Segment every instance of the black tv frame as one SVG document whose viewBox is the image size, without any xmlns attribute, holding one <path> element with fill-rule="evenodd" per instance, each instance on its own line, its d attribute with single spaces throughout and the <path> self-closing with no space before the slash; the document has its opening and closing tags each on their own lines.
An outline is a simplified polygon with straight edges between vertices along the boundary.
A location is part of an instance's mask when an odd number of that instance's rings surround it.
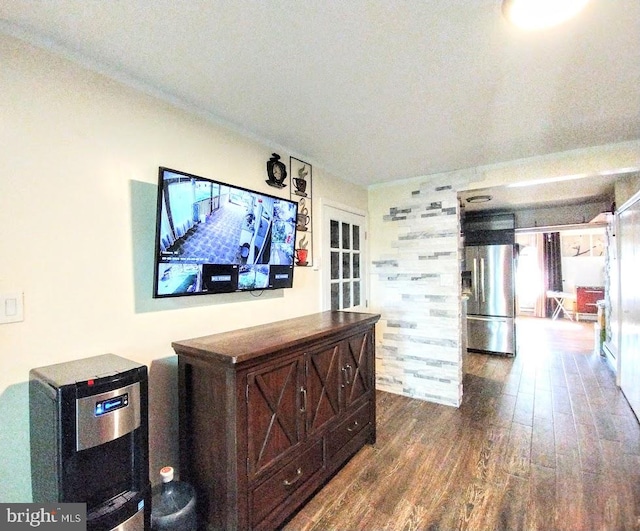
<svg viewBox="0 0 640 531">
<path fill-rule="evenodd" d="M 218 180 L 160 166 L 158 173 L 158 187 L 156 217 L 153 298 L 177 297 L 278 289 L 293 287 L 296 232 L 297 202 L 290 199 L 276 196 Z M 174 192 L 168 192 L 171 185 Z"/>
</svg>

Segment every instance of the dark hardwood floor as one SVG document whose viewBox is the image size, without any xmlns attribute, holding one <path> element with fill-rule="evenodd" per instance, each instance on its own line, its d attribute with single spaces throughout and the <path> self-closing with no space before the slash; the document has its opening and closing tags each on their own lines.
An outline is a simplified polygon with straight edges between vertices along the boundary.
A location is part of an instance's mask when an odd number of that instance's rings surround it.
<svg viewBox="0 0 640 531">
<path fill-rule="evenodd" d="M 603 358 L 593 352 L 593 324 L 525 318 L 518 321 L 519 351 L 516 359 L 471 353 L 464 383 L 464 400 L 459 409 L 382 392 L 378 392 L 378 437 L 376 445 L 365 447 L 290 520 L 284 530 L 545 530 L 611 530 L 640 529 L 640 426 L 620 390 L 616 387 L 614 374 Z"/>
</svg>

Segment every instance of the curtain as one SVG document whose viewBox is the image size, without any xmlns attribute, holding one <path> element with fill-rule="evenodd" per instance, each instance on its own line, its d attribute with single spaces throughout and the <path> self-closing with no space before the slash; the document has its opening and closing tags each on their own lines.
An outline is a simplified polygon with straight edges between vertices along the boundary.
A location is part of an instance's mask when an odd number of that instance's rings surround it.
<svg viewBox="0 0 640 531">
<path fill-rule="evenodd" d="M 544 233 L 543 237 L 544 239 L 544 260 L 545 288 L 549 291 L 563 291 L 562 276 L 561 257 L 560 232 L 554 232 L 552 233 Z M 546 317 L 551 317 L 556 306 L 556 302 L 552 299 L 546 298 L 545 311 Z"/>
<path fill-rule="evenodd" d="M 536 233 L 535 236 L 536 257 L 539 274 L 536 278 L 537 292 L 534 309 L 534 317 L 546 317 L 546 274 L 544 244 L 546 239 L 544 233 Z"/>
</svg>

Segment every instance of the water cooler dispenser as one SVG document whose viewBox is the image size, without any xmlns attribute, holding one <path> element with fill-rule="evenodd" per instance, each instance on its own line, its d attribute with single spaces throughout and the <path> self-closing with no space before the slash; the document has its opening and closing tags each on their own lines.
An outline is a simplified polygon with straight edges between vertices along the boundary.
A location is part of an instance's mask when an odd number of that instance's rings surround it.
<svg viewBox="0 0 640 531">
<path fill-rule="evenodd" d="M 148 380 L 147 367 L 111 354 L 107 354 L 80 360 L 31 369 L 29 385 L 30 407 L 31 457 L 33 500 L 37 503 L 82 502 L 87 503 L 87 530 L 92 531 L 142 531 L 150 528 L 151 489 L 149 479 L 148 446 Z"/>
</svg>

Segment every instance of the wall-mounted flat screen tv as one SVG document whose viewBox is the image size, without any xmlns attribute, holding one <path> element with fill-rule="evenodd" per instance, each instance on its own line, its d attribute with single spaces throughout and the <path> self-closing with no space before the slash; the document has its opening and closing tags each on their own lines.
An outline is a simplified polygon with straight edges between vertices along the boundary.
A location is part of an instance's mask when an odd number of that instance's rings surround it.
<svg viewBox="0 0 640 531">
<path fill-rule="evenodd" d="M 283 288 L 291 288 L 293 282 L 295 237 L 297 210 L 297 202 L 163 167 L 159 167 L 155 263 L 153 296 L 157 298 Z"/>
</svg>

